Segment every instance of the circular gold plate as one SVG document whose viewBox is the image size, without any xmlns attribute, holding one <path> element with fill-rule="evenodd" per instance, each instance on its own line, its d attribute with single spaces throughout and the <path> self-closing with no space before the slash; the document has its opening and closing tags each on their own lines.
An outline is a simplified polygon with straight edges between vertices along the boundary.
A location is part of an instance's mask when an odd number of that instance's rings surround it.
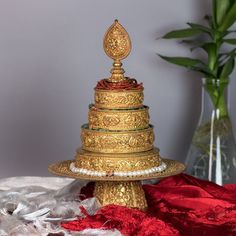
<svg viewBox="0 0 236 236">
<path fill-rule="evenodd" d="M 124 130 L 122 131 L 129 130 L 137 130 L 144 129 L 149 127 L 149 118 L 148 107 L 144 106 L 139 109 L 128 109 L 124 110 L 119 109 L 113 110 L 115 109 L 102 109 L 96 108 L 94 105 L 90 107 L 89 114 L 89 128 L 92 129 L 117 130 L 116 131 Z"/>
<path fill-rule="evenodd" d="M 153 126 L 150 125 L 149 128 L 140 130 L 130 131 L 111 131 L 95 130 L 89 129 L 87 125 L 83 125 L 81 133 L 81 140 L 83 149 L 94 152 L 107 153 L 131 153 L 147 151 L 153 148 L 154 137 Z"/>
<path fill-rule="evenodd" d="M 151 150 L 144 152 L 124 154 L 109 154 L 97 153 L 86 151 L 82 149 L 79 149 L 76 156 L 75 167 L 95 171 L 136 171 L 140 170 L 149 169 L 161 165 L 161 159 L 159 155 L 159 149 L 155 148 Z"/>
<path fill-rule="evenodd" d="M 143 89 L 138 90 L 132 89 L 134 90 L 107 90 L 95 89 L 95 105 L 97 108 L 116 109 L 127 109 L 138 108 L 143 106 L 144 95 L 143 94 Z"/>
<path fill-rule="evenodd" d="M 168 159 L 161 159 L 166 163 L 167 167 L 163 172 L 162 172 L 146 175 L 134 177 L 119 177 L 113 176 L 109 177 L 109 176 L 104 177 L 92 176 L 76 173 L 71 172 L 70 168 L 70 164 L 76 160 L 70 160 L 64 161 L 50 165 L 48 169 L 52 173 L 56 175 L 73 178 L 77 179 L 81 179 L 95 181 L 133 181 L 142 180 L 155 179 L 159 179 L 181 173 L 185 170 L 186 166 L 183 164 L 177 161 Z"/>
</svg>

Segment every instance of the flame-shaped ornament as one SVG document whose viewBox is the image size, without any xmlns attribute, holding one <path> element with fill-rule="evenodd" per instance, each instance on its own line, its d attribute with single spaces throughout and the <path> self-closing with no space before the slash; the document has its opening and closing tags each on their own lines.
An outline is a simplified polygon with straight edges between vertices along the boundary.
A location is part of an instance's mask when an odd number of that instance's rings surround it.
<svg viewBox="0 0 236 236">
<path fill-rule="evenodd" d="M 104 50 L 107 55 L 114 60 L 113 67 L 111 71 L 112 75 L 108 80 L 112 82 L 119 82 L 126 79 L 124 76 L 124 69 L 123 71 L 121 60 L 127 57 L 129 54 L 131 50 L 131 41 L 129 36 L 127 32 L 124 28 L 118 21 L 119 20 L 115 20 L 115 21 L 109 28 L 105 34 L 103 44 Z"/>
</svg>

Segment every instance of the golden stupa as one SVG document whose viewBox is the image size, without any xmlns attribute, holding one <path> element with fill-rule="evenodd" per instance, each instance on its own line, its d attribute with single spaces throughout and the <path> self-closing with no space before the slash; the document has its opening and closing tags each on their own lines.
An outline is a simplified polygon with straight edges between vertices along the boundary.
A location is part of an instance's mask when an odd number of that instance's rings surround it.
<svg viewBox="0 0 236 236">
<path fill-rule="evenodd" d="M 154 140 L 154 135 L 153 126 L 149 124 L 149 117 L 148 106 L 143 105 L 144 96 L 142 83 L 138 84 L 136 80 L 124 76 L 124 72 L 121 61 L 129 55 L 131 48 L 131 42 L 128 33 L 116 19 L 115 21 L 106 32 L 103 44 L 104 50 L 108 56 L 114 60 L 110 78 L 100 80 L 95 88 L 95 103 L 89 107 L 88 124 L 83 125 L 81 133 L 82 148 L 78 149 L 74 160 L 63 161 L 49 166 L 49 171 L 57 175 L 80 179 L 95 181 L 95 186 L 94 195 L 98 198 L 102 205 L 117 204 L 141 209 L 145 209 L 147 205 L 144 193 L 141 184 L 141 180 L 158 179 L 180 173 L 185 169 L 185 166 L 177 161 L 161 158 L 159 154 L 159 150 L 153 146 Z"/>
</svg>

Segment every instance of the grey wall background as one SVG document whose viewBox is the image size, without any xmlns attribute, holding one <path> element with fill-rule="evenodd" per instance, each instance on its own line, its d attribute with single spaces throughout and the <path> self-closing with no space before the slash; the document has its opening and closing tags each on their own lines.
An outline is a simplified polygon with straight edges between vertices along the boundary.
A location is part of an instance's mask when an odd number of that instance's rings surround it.
<svg viewBox="0 0 236 236">
<path fill-rule="evenodd" d="M 97 1 L 89 0 L 0 0 L 0 177 L 24 175 L 49 175 L 47 168 L 48 164 L 56 161 L 73 158 L 76 148 L 80 146 L 80 126 L 87 121 L 88 104 L 93 101 L 93 88 L 98 80 L 108 76 L 112 63 L 103 52 L 102 44 L 103 34 L 116 17 L 128 31 L 133 43 L 133 49 L 131 54 L 124 62 L 124 67 L 128 75 L 144 82 L 145 90 L 145 104 L 150 106 L 152 122 L 155 126 L 156 138 L 156 145 L 160 147 L 162 155 L 184 161 L 200 111 L 200 75 L 188 72 L 181 68 L 163 62 L 156 55 L 156 51 L 169 55 L 188 55 L 189 52 L 176 43 L 163 41 L 154 39 L 171 29 L 183 27 L 185 22 L 192 21 L 199 21 L 210 9 L 210 0 L 180 0 L 176 1 L 156 0 L 143 1 L 139 0 L 101 0 Z M 236 87 L 236 73 L 234 72 L 231 83 L 231 110 L 234 127 L 236 127 L 236 95 L 234 91 Z"/>
</svg>

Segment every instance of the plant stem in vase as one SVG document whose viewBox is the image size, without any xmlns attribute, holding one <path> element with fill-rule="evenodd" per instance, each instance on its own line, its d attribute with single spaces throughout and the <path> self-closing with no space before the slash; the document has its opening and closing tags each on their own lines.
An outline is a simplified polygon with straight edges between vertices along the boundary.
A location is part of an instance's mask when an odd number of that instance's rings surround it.
<svg viewBox="0 0 236 236">
<path fill-rule="evenodd" d="M 202 106 L 200 119 L 196 130 L 195 131 L 186 162 L 187 164 L 187 172 L 197 177 L 213 181 L 220 185 L 227 183 L 236 182 L 236 147 L 230 118 L 228 110 L 228 80 L 222 81 L 220 80 L 204 79 L 202 81 Z"/>
<path fill-rule="evenodd" d="M 181 39 L 181 42 L 191 46 L 191 51 L 198 49 L 205 52 L 206 58 L 171 57 L 159 55 L 163 60 L 189 69 L 200 73 L 206 78 L 202 80 L 202 110 L 200 119 L 196 130 L 195 130 L 190 150 L 188 154 L 186 163 L 188 167 L 188 172 L 197 177 L 213 181 L 221 185 L 225 183 L 236 183 L 236 146 L 232 128 L 231 121 L 228 109 L 228 94 L 229 78 L 234 69 L 236 52 L 236 39 L 231 35 L 236 32 L 230 29 L 236 21 L 236 1 L 228 0 L 212 0 L 212 14 L 204 17 L 207 23 L 206 25 L 191 23 L 187 23 L 188 27 L 186 28 L 171 31 L 163 36 L 164 39 Z M 223 47 L 224 43 L 228 45 L 227 50 Z M 197 37 L 200 35 L 206 37 Z"/>
</svg>

